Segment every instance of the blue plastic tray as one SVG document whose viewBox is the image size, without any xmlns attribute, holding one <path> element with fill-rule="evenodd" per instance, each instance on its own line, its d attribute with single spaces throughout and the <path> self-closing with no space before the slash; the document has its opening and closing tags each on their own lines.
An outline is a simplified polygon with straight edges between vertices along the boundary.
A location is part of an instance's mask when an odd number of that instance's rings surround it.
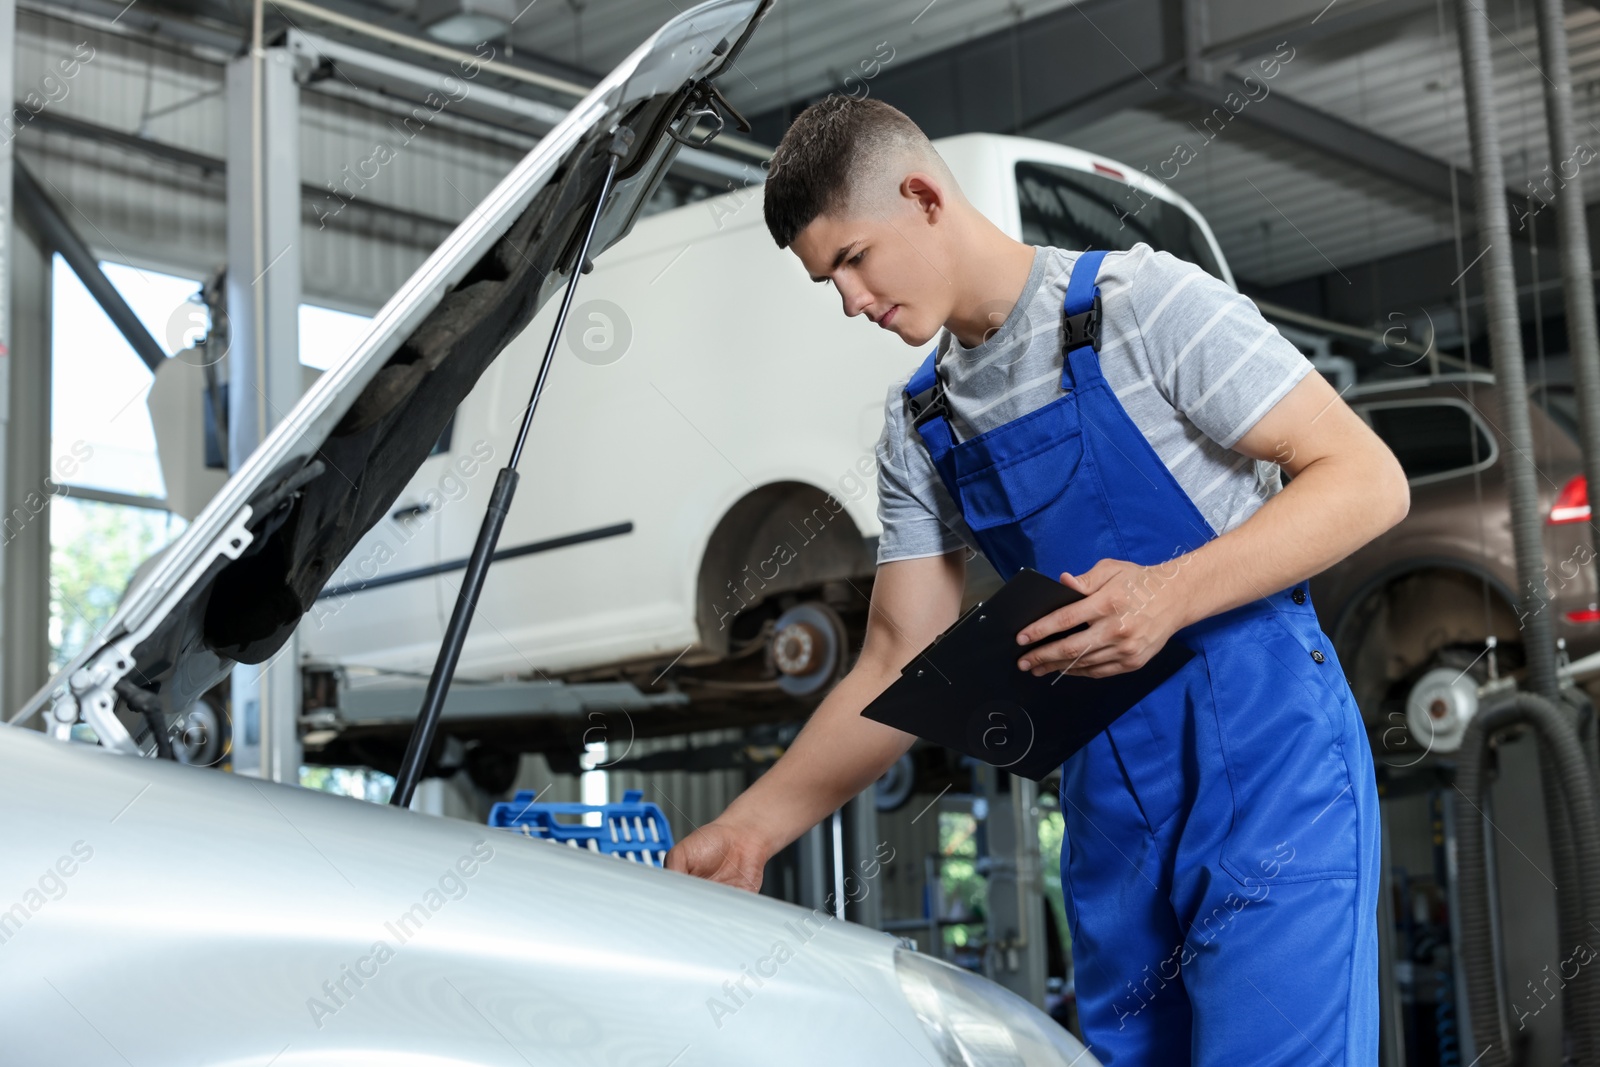
<svg viewBox="0 0 1600 1067">
<path fill-rule="evenodd" d="M 673 836 L 667 819 L 656 804 L 643 801 L 640 790 L 626 790 L 622 802 L 600 805 L 552 802 L 534 803 L 538 794 L 531 791 L 520 791 L 509 801 L 498 802 L 491 807 L 488 826 L 519 832 L 526 836 L 544 839 L 653 866 L 663 866 L 666 853 L 673 845 Z M 592 826 L 577 822 L 558 821 L 557 815 L 579 816 L 598 812 L 602 817 L 600 826 Z"/>
</svg>

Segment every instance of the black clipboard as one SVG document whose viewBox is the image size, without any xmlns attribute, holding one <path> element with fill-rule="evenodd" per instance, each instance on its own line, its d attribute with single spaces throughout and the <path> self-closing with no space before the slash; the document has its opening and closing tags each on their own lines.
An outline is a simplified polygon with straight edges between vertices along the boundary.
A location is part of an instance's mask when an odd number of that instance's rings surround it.
<svg viewBox="0 0 1600 1067">
<path fill-rule="evenodd" d="M 1145 698 L 1193 657 L 1194 651 L 1173 639 L 1137 670 L 1101 678 L 1052 673 L 1037 677 L 1015 665 L 1025 651 L 1084 628 L 1085 624 L 1022 646 L 1016 643 L 1016 633 L 1056 609 L 1081 599 L 1082 594 L 1026 566 L 989 598 L 974 605 L 903 668 L 900 677 L 863 709 L 862 715 L 1033 780 L 1042 780 L 1126 711 Z"/>
</svg>

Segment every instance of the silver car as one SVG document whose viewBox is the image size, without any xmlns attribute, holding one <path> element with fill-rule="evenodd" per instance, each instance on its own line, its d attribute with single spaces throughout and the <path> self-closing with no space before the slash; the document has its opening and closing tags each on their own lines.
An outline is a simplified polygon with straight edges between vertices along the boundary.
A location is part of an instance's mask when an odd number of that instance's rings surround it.
<svg viewBox="0 0 1600 1067">
<path fill-rule="evenodd" d="M 624 123 L 636 136 L 594 232 L 593 255 L 625 235 L 692 123 L 773 0 L 711 0 L 670 21 L 605 79 L 492 192 L 386 305 L 351 358 L 322 377 L 159 561 L 134 583 L 104 633 L 0 729 L 0 808 L 8 826 L 0 856 L 0 1060 L 10 1067 L 69 1064 L 360 1065 L 876 1063 L 1090 1065 L 1096 1061 L 1046 1015 L 998 986 L 919 953 L 892 936 L 792 905 L 679 874 L 455 821 L 157 759 L 138 740 L 144 709 L 185 709 L 237 664 L 270 658 L 354 544 L 392 505 L 462 396 L 565 278 L 575 233 L 602 186 L 608 146 Z M 69 740 L 86 722 L 99 746 Z"/>
</svg>

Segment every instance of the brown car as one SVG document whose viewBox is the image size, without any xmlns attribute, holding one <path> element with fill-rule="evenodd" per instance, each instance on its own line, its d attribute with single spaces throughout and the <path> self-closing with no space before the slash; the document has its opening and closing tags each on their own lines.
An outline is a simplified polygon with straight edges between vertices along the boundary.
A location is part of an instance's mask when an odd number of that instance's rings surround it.
<svg viewBox="0 0 1600 1067">
<path fill-rule="evenodd" d="M 1378 747 L 1378 730 L 1387 749 L 1412 746 L 1394 727 L 1402 722 L 1410 686 L 1428 669 L 1446 666 L 1469 670 L 1480 680 L 1523 668 L 1523 640 L 1527 619 L 1520 604 L 1509 511 L 1506 456 L 1510 444 L 1500 426 L 1500 398 L 1492 374 L 1450 373 L 1425 379 L 1384 381 L 1350 387 L 1343 397 L 1391 448 L 1410 477 L 1410 512 L 1400 524 L 1310 581 L 1323 632 L 1331 638 Z M 1600 610 L 1589 527 L 1589 506 L 1569 388 L 1532 386 L 1528 391 L 1546 566 L 1533 585 L 1532 611 L 1551 612 L 1555 633 L 1572 659 L 1600 649 Z M 1485 654 L 1485 637 L 1497 638 L 1495 651 Z"/>
</svg>

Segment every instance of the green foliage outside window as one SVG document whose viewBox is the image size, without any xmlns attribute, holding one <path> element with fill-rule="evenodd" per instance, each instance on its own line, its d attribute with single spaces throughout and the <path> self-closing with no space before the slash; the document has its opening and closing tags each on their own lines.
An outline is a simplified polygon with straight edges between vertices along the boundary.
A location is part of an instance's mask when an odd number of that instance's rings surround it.
<svg viewBox="0 0 1600 1067">
<path fill-rule="evenodd" d="M 49 636 L 52 674 L 97 639 L 110 619 L 138 566 L 182 532 L 183 520 L 165 511 L 72 498 L 70 494 L 57 496 L 36 521 L 51 521 L 51 555 Z"/>
</svg>

